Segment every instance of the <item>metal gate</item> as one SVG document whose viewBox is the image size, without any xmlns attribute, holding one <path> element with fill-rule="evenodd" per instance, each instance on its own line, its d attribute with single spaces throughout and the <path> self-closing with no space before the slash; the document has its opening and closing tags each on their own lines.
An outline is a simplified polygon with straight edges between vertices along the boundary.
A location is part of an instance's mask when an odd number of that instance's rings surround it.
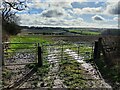
<svg viewBox="0 0 120 90">
<path fill-rule="evenodd" d="M 92 59 L 93 57 L 93 47 L 94 49 L 93 44 L 87 43 L 80 43 L 78 44 L 54 44 L 42 45 L 43 57 L 44 60 L 47 60 L 53 62 L 53 59 L 60 60 L 66 60 L 68 57 L 70 61 L 71 58 L 71 60 L 75 59 L 79 59 L 81 57 L 84 59 Z M 70 53 L 68 54 L 73 54 L 76 56 L 73 57 L 66 54 Z"/>
<path fill-rule="evenodd" d="M 37 43 L 12 43 L 6 42 L 4 43 L 3 44 L 3 56 L 2 60 L 3 68 L 2 75 L 3 73 L 2 77 L 3 75 L 3 88 L 7 88 L 11 85 L 13 84 L 24 76 L 28 73 L 30 72 L 30 70 L 27 66 L 27 65 L 35 63 L 37 63 L 38 54 L 37 51 Z"/>
<path fill-rule="evenodd" d="M 39 62 L 39 59 L 43 61 L 48 61 L 50 65 L 50 72 L 53 72 L 53 77 L 58 74 L 59 70 L 58 65 L 59 67 L 59 62 L 61 62 L 61 60 L 80 60 L 82 59 L 87 60 L 92 58 L 93 52 L 93 45 L 91 44 L 86 43 L 72 44 L 56 44 L 40 45 L 39 47 L 39 43 L 3 43 L 3 78 L 4 88 L 6 88 L 14 83 L 19 79 L 26 75 L 30 72 L 30 70 L 27 66 L 27 65 L 35 63 L 41 64 L 41 62 Z M 21 80 L 23 80 L 22 78 Z M 14 84 L 13 86 L 15 86 Z"/>
<path fill-rule="evenodd" d="M 5 66 L 8 65 L 20 65 L 24 64 L 35 63 L 37 59 L 37 44 L 35 43 L 3 43 L 3 63 Z"/>
</svg>

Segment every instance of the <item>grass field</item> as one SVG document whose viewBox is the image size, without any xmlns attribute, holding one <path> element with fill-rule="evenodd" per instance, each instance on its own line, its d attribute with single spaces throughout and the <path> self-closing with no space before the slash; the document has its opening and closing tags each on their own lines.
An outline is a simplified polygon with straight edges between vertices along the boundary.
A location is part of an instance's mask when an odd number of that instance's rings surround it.
<svg viewBox="0 0 120 90">
<path fill-rule="evenodd" d="M 11 43 L 19 43 L 17 42 L 26 43 L 24 42 L 29 43 L 34 43 L 47 44 L 51 43 L 52 41 L 49 40 L 42 36 L 32 35 L 28 36 L 30 35 L 26 36 L 11 36 L 9 40 Z"/>
<path fill-rule="evenodd" d="M 78 34 L 83 35 L 100 35 L 101 33 L 97 31 L 93 31 L 85 30 L 69 30 L 69 32 Z"/>
<path fill-rule="evenodd" d="M 27 44 L 10 44 L 10 46 L 8 47 L 13 48 L 27 48 L 32 47 L 36 44 L 39 43 L 40 45 L 45 44 L 49 44 L 53 42 L 49 39 L 43 38 L 45 37 L 32 35 L 30 36 L 11 36 L 9 40 L 10 43 L 29 43 Z"/>
</svg>

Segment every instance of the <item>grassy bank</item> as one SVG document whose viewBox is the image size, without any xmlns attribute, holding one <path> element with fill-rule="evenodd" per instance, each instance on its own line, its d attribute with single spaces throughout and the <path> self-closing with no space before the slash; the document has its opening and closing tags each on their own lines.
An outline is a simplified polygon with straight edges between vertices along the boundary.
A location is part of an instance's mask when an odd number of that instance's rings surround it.
<svg viewBox="0 0 120 90">
<path fill-rule="evenodd" d="M 116 88 L 120 88 L 120 64 L 116 65 L 109 66 L 105 63 L 103 58 L 99 58 L 101 59 L 97 60 L 97 62 L 96 62 L 99 69 L 104 79 L 108 81 L 108 83 L 110 83 L 112 87 L 116 90 L 118 89 Z"/>
</svg>

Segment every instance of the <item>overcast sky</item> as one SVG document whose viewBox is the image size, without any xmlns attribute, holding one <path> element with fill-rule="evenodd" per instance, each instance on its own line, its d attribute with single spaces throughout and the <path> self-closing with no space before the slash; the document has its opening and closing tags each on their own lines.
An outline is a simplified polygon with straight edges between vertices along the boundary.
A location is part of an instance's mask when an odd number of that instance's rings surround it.
<svg viewBox="0 0 120 90">
<path fill-rule="evenodd" d="M 118 5 L 118 1 L 120 0 L 58 0 L 60 1 L 54 0 L 28 0 L 26 4 L 28 6 L 25 11 L 19 12 L 16 14 L 21 18 L 20 23 L 20 25 L 29 26 L 52 26 L 56 27 L 57 26 L 62 27 L 89 27 L 106 28 L 117 28 L 118 26 L 118 16 L 120 13 L 120 5 Z"/>
</svg>

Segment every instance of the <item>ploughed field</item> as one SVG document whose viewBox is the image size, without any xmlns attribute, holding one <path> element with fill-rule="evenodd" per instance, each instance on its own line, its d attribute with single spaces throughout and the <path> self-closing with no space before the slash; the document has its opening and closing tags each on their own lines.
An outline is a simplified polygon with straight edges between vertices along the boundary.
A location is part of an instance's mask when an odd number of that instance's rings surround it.
<svg viewBox="0 0 120 90">
<path fill-rule="evenodd" d="M 96 41 L 97 40 L 101 37 L 107 39 L 109 39 L 113 41 L 115 39 L 119 37 L 117 36 L 106 36 L 102 35 L 104 36 L 100 35 L 77 35 L 79 36 L 73 35 L 68 36 L 70 35 L 68 35 L 64 36 L 66 35 L 61 36 L 63 35 L 58 35 L 50 36 L 52 35 L 47 35 L 43 37 L 50 39 L 49 38 L 53 40 L 54 41 L 62 41 L 60 40 L 67 42 L 76 43 L 83 42 L 87 42 L 91 43 Z"/>
</svg>

